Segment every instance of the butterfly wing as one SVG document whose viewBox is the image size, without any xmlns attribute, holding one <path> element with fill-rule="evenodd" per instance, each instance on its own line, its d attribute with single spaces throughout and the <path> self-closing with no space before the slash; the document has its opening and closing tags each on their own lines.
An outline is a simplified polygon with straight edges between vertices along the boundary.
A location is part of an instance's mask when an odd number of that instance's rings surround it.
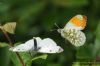
<svg viewBox="0 0 100 66">
<path fill-rule="evenodd" d="M 81 31 L 79 31 L 84 29 L 86 25 L 87 17 L 83 15 L 77 15 L 75 16 L 70 20 L 69 21 L 65 26 L 63 29 L 58 29 L 58 32 L 61 33 L 61 36 L 68 40 L 70 43 L 77 47 L 80 46 L 84 45 L 84 44 L 86 40 L 85 34 Z"/>
<path fill-rule="evenodd" d="M 87 17 L 83 15 L 78 15 L 74 16 L 70 21 L 69 19 L 69 22 L 65 25 L 64 30 L 70 29 L 83 30 L 84 29 L 86 25 Z"/>
<path fill-rule="evenodd" d="M 23 44 L 18 45 L 14 47 L 10 47 L 12 48 L 8 49 L 14 52 L 26 52 L 30 51 L 30 50 L 34 45 L 33 39 L 29 40 Z"/>
<path fill-rule="evenodd" d="M 86 40 L 85 34 L 81 31 L 73 29 L 67 29 L 67 31 L 65 33 L 64 30 L 62 34 L 61 32 L 62 37 L 63 37 L 68 40 L 71 44 L 77 47 L 84 45 L 84 44 Z"/>
<path fill-rule="evenodd" d="M 10 47 L 12 48 L 8 49 L 14 52 L 26 52 L 30 51 L 34 49 L 34 39 L 31 39 L 27 41 L 23 44 L 21 44 L 15 47 Z M 37 43 L 41 42 L 41 38 L 39 37 L 35 37 L 35 38 L 37 41 Z"/>
<path fill-rule="evenodd" d="M 41 43 L 42 39 L 39 37 L 33 37 L 33 39 L 36 39 L 37 43 L 37 44 Z"/>
<path fill-rule="evenodd" d="M 29 51 L 30 48 L 26 46 L 28 45 L 23 44 L 21 44 L 15 47 L 12 47 L 8 50 L 15 52 L 25 52 Z"/>
<path fill-rule="evenodd" d="M 63 51 L 63 49 L 59 46 L 57 46 L 57 45 L 52 39 L 48 38 L 44 39 L 42 41 L 42 42 L 37 46 L 41 48 L 39 49 L 38 52 L 43 53 L 59 53 Z"/>
</svg>

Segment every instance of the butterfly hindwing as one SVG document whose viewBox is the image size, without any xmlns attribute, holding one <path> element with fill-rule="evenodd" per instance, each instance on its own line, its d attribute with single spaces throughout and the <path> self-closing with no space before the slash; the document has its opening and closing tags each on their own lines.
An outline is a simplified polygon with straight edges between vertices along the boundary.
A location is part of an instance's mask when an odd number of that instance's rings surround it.
<svg viewBox="0 0 100 66">
<path fill-rule="evenodd" d="M 73 29 L 69 29 L 65 32 L 64 30 L 63 33 L 61 33 L 64 38 L 66 39 L 75 46 L 77 46 L 75 47 L 81 46 L 85 43 L 86 39 L 85 34 L 81 31 Z"/>
<path fill-rule="evenodd" d="M 59 53 L 63 51 L 63 49 L 59 46 L 57 46 L 57 45 L 53 40 L 49 38 L 46 38 L 44 39 L 43 40 L 40 44 L 39 46 L 41 49 L 37 52 L 46 53 Z"/>
</svg>

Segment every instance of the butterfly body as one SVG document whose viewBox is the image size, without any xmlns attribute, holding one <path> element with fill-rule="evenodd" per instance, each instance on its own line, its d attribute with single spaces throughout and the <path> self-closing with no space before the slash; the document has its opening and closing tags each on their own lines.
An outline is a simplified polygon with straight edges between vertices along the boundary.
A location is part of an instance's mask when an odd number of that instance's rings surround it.
<svg viewBox="0 0 100 66">
<path fill-rule="evenodd" d="M 61 36 L 66 39 L 73 45 L 77 47 L 84 45 L 84 44 L 86 40 L 85 34 L 80 30 L 83 30 L 84 29 L 86 25 L 86 21 L 87 21 L 85 16 L 81 15 L 77 15 L 71 19 L 65 26 L 63 29 L 58 29 L 58 32 L 61 33 Z"/>
</svg>

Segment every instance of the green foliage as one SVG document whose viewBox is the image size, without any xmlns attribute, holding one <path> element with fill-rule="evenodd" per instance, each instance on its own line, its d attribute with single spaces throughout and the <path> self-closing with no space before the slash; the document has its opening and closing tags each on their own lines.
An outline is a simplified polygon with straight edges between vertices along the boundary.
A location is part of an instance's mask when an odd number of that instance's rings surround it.
<svg viewBox="0 0 100 66">
<path fill-rule="evenodd" d="M 9 33 L 14 34 L 15 33 L 16 23 L 17 22 L 13 22 L 9 23 L 6 23 L 6 24 L 2 26 L 3 30 Z"/>
<path fill-rule="evenodd" d="M 20 52 L 19 54 L 26 65 L 27 66 L 31 66 L 32 62 L 38 59 L 45 59 L 43 60 L 47 59 L 48 54 L 47 56 L 47 54 L 37 55 L 36 54 L 38 53 L 32 52 L 31 51 L 31 55 L 29 52 Z M 18 57 L 15 52 L 10 52 L 12 51 L 9 52 L 10 56 L 9 54 L 10 58 L 14 64 L 16 66 L 22 66 L 22 65 Z M 18 45 L 20 43 L 17 43 L 14 45 Z M 15 59 L 16 59 L 16 60 L 15 61 Z"/>
<path fill-rule="evenodd" d="M 32 62 L 38 59 L 46 59 L 47 58 L 47 54 L 45 54 L 33 57 L 32 59 L 32 57 L 29 53 L 25 52 L 27 53 L 20 53 L 21 57 L 26 65 L 27 66 L 31 66 Z M 22 66 L 22 63 L 21 65 L 20 61 L 15 53 L 11 52 L 10 53 L 10 57 L 15 66 Z M 15 61 L 15 59 L 16 59 L 16 60 Z"/>
<path fill-rule="evenodd" d="M 32 59 L 29 53 L 20 53 L 21 56 L 26 65 L 27 66 L 31 66 L 31 59 Z"/>
<path fill-rule="evenodd" d="M 71 66 L 80 66 L 80 62 L 77 62 L 73 63 L 73 65 Z"/>
<path fill-rule="evenodd" d="M 9 52 L 10 55 L 9 56 L 12 61 L 14 65 L 15 66 L 22 66 L 22 64 L 21 64 L 19 59 L 16 54 L 17 53 Z"/>
<path fill-rule="evenodd" d="M 44 54 L 33 58 L 32 61 L 33 61 L 37 59 L 47 59 L 48 54 L 47 56 L 47 54 Z"/>
<path fill-rule="evenodd" d="M 93 55 L 95 58 L 100 56 L 100 21 L 99 21 L 96 31 L 95 35 L 96 35 L 95 43 L 93 44 L 95 44 L 94 47 L 93 51 Z"/>
<path fill-rule="evenodd" d="M 8 43 L 0 43 L 0 48 L 9 46 Z"/>
<path fill-rule="evenodd" d="M 18 42 L 24 43 L 27 39 L 28 40 L 34 36 L 39 36 L 43 38 L 48 37 L 52 38 L 53 39 L 57 42 L 58 45 L 61 45 L 62 48 L 64 48 L 64 52 L 60 54 L 55 54 L 51 55 L 49 54 L 47 59 L 47 56 L 48 55 L 43 54 L 43 55 L 31 57 L 28 53 L 20 53 L 21 56 L 24 61 L 27 65 L 27 66 L 31 66 L 32 62 L 33 64 L 33 66 L 70 66 L 77 66 L 82 63 L 79 62 L 85 62 L 100 60 L 100 23 L 99 19 L 100 21 L 100 0 L 1 0 L 0 3 L 0 29 L 2 25 L 3 27 L 6 32 L 8 32 L 11 38 L 13 43 L 15 44 Z M 81 14 L 86 15 L 88 19 L 87 21 L 87 25 L 85 29 L 82 31 L 85 33 L 86 37 L 86 42 L 84 46 L 77 48 L 73 48 L 72 45 L 71 47 L 69 42 L 65 43 L 64 39 L 55 31 L 50 32 L 52 31 L 49 30 L 57 29 L 54 25 L 54 23 L 57 23 L 60 27 L 64 27 L 64 26 L 75 14 Z M 11 52 L 8 52 L 8 48 L 7 48 L 9 44 L 8 45 L 7 41 L 2 33 L 0 31 L 0 56 L 0 66 L 22 66 L 22 65 L 19 60 L 15 53 Z M 38 58 L 46 59 L 47 60 L 42 61 Z M 12 22 L 16 22 L 17 24 L 17 29 L 16 26 L 16 24 Z M 15 32 L 15 27 L 16 29 L 16 34 Z M 5 25 L 3 26 L 2 24 L 3 24 Z M 14 36 L 12 34 L 15 34 Z M 64 57 L 63 58 L 63 59 L 60 58 Z M 72 63 L 75 62 L 77 63 L 73 63 L 75 64 Z M 10 24 L 8 23 L 11 22 Z M 7 25 L 9 24 L 10 26 Z M 13 28 L 10 27 L 12 26 Z M 79 61 L 77 62 L 75 61 Z M 99 64 L 97 65 L 99 66 Z M 41 64 L 42 63 L 44 64 Z"/>
<path fill-rule="evenodd" d="M 20 14 L 18 14 L 19 16 L 19 21 L 23 21 L 28 19 L 26 18 L 31 18 L 33 14 L 34 16 L 39 13 L 44 9 L 45 3 L 46 2 L 36 2 L 38 3 L 28 5 L 28 6 L 21 9 L 20 10 Z M 23 11 L 24 11 L 24 12 L 23 13 Z"/>
<path fill-rule="evenodd" d="M 93 51 L 93 55 L 95 58 L 100 56 L 100 39 L 95 39 L 95 43 Z"/>
<path fill-rule="evenodd" d="M 8 66 L 9 64 L 9 56 L 8 47 L 0 47 L 0 66 Z"/>
<path fill-rule="evenodd" d="M 92 56 L 93 51 L 92 53 L 93 49 L 93 45 L 91 44 L 89 45 L 83 46 L 78 49 L 77 51 L 76 58 L 80 60 L 85 61 L 87 60 L 88 61 L 94 58 Z"/>
<path fill-rule="evenodd" d="M 88 1 L 86 0 L 52 0 L 53 3 L 60 6 L 69 7 L 81 7 L 88 4 Z"/>
<path fill-rule="evenodd" d="M 100 39 L 100 35 L 99 37 L 100 33 L 100 22 L 99 20 L 96 31 L 95 32 L 96 37 L 99 41 Z"/>
</svg>

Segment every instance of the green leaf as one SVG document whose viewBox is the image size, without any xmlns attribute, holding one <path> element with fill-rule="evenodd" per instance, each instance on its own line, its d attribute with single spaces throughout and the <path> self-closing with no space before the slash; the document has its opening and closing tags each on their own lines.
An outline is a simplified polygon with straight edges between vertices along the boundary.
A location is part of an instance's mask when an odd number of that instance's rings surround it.
<svg viewBox="0 0 100 66">
<path fill-rule="evenodd" d="M 0 66 L 8 66 L 10 59 L 9 61 L 9 56 L 8 47 L 2 47 L 4 48 L 0 48 Z"/>
<path fill-rule="evenodd" d="M 9 56 L 12 61 L 13 62 L 15 66 L 22 66 L 22 64 L 21 64 L 19 59 L 16 54 L 17 53 L 11 52 L 9 52 L 10 55 Z"/>
<path fill-rule="evenodd" d="M 26 65 L 27 66 L 31 66 L 31 57 L 29 53 L 25 52 L 26 53 L 22 52 L 24 53 L 20 53 L 21 56 Z"/>
<path fill-rule="evenodd" d="M 22 59 L 26 65 L 27 66 L 31 66 L 31 57 L 29 53 L 27 52 L 19 52 L 19 54 Z M 10 52 L 11 59 L 16 66 L 18 66 L 22 63 L 18 62 L 20 61 L 15 52 Z M 19 43 L 14 44 L 17 45 L 21 43 Z M 16 58 L 16 61 L 14 61 L 14 58 Z"/>
<path fill-rule="evenodd" d="M 99 53 L 100 55 L 100 39 L 96 39 L 95 42 L 93 50 L 93 57 L 95 57 L 99 55 L 100 57 Z"/>
<path fill-rule="evenodd" d="M 16 26 L 16 22 L 8 22 L 10 23 L 6 23 L 3 27 L 4 30 L 9 33 L 14 34 Z"/>
<path fill-rule="evenodd" d="M 97 26 L 96 33 L 95 31 L 96 38 L 100 40 L 100 20 L 99 23 Z"/>
<path fill-rule="evenodd" d="M 93 51 L 93 56 L 95 57 L 100 56 L 100 20 L 95 33 L 96 37 L 94 46 Z"/>
<path fill-rule="evenodd" d="M 47 59 L 48 54 L 47 56 L 47 54 L 44 54 L 33 58 L 32 61 L 33 61 L 37 59 Z"/>
<path fill-rule="evenodd" d="M 82 60 L 82 61 L 87 60 L 93 59 L 92 53 L 93 49 L 93 44 L 90 44 L 83 46 L 78 49 L 76 54 L 76 58 Z"/>
<path fill-rule="evenodd" d="M 80 66 L 80 62 L 73 62 L 72 66 Z"/>
<path fill-rule="evenodd" d="M 31 57 L 29 53 L 25 52 L 26 53 L 22 52 L 24 53 L 19 53 L 22 59 L 26 65 L 27 66 L 31 66 Z M 16 66 L 22 66 L 22 65 L 18 57 L 15 52 L 10 52 L 10 58 L 14 64 Z M 16 60 L 15 61 L 15 59 L 16 59 Z"/>
<path fill-rule="evenodd" d="M 50 63 L 46 66 L 60 66 L 62 65 L 54 63 Z"/>
<path fill-rule="evenodd" d="M 1 43 L 0 41 L 0 47 L 6 47 L 10 45 L 6 43 Z"/>
</svg>

